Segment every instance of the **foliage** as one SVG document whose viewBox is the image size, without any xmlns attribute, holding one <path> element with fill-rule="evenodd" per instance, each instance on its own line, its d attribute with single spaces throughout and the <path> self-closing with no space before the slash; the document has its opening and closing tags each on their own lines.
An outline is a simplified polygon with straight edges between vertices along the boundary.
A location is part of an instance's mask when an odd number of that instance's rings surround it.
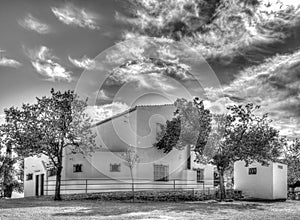
<svg viewBox="0 0 300 220">
<path fill-rule="evenodd" d="M 247 166 L 255 161 L 265 165 L 269 162 L 277 159 L 281 155 L 282 143 L 279 137 L 279 132 L 268 124 L 270 123 L 267 113 L 261 116 L 254 113 L 259 107 L 252 104 L 242 105 L 237 106 L 235 105 L 228 107 L 229 114 L 213 115 L 213 122 L 210 112 L 204 108 L 203 102 L 196 98 L 193 103 L 182 99 L 175 102 L 177 109 L 171 122 L 167 121 L 166 129 L 163 130 L 164 134 L 160 134 L 161 140 L 154 144 L 158 149 L 162 149 L 167 153 L 174 147 L 181 149 L 187 146 L 192 146 L 191 150 L 195 151 L 198 158 L 197 162 L 208 162 L 216 166 L 220 177 L 220 190 L 221 199 L 225 199 L 225 194 L 224 177 L 226 172 L 228 173 L 235 162 L 240 160 L 245 161 Z M 179 138 L 178 133 L 179 125 L 181 127 Z M 175 138 L 179 140 L 175 142 Z"/>
<path fill-rule="evenodd" d="M 63 150 L 67 147 L 74 151 L 84 153 L 91 152 L 96 145 L 95 142 L 95 136 L 91 129 L 91 120 L 84 112 L 87 106 L 87 100 L 83 101 L 72 91 L 68 90 L 63 93 L 59 91 L 55 92 L 52 88 L 50 97 L 36 98 L 36 104 L 23 104 L 22 108 L 20 109 L 13 107 L 5 110 L 6 119 L 10 129 L 9 131 L 10 137 L 14 142 L 15 148 L 17 153 L 25 157 L 30 156 L 39 156 L 43 154 L 47 156 L 57 172 L 56 179 L 55 200 L 61 200 L 60 191 L 62 164 Z"/>
<path fill-rule="evenodd" d="M 288 166 L 288 185 L 292 186 L 295 184 L 300 182 L 300 141 L 299 139 L 295 139 L 291 141 L 288 141 L 286 138 L 282 141 L 285 142 L 284 157 L 284 161 Z"/>
<path fill-rule="evenodd" d="M 196 98 L 192 101 L 188 101 L 184 99 L 177 99 L 174 104 L 177 110 L 174 112 L 174 116 L 171 120 L 167 120 L 165 125 L 157 136 L 157 140 L 154 144 L 155 147 L 162 150 L 166 153 L 170 152 L 174 148 L 181 149 L 188 146 L 197 154 L 202 155 L 208 139 L 211 128 L 211 114 L 209 110 L 205 109 L 203 102 Z"/>
<path fill-rule="evenodd" d="M 281 154 L 282 145 L 279 142 L 279 132 L 268 124 L 269 122 L 267 114 L 260 116 L 256 115 L 255 112 L 259 107 L 252 104 L 248 104 L 244 106 L 240 105 L 238 106 L 234 105 L 228 108 L 229 112 L 228 114 L 218 115 L 214 115 L 214 125 L 213 130 L 210 136 L 209 144 L 213 150 L 212 156 L 210 163 L 216 166 L 220 176 L 220 181 L 221 199 L 223 199 L 225 195 L 224 178 L 224 174 L 233 164 L 235 162 L 240 160 L 245 161 L 246 165 L 247 166 L 255 161 L 267 166 L 268 162 L 276 160 Z"/>
<path fill-rule="evenodd" d="M 7 126 L 8 125 L 4 124 L 0 126 L 0 172 L 1 194 L 2 196 L 10 198 L 12 196 L 12 192 L 15 191 L 19 192 L 23 192 L 23 185 L 22 181 L 19 177 L 18 172 L 20 171 L 19 162 L 18 158 L 13 156 L 13 151 L 12 142 L 8 135 L 7 134 Z"/>
</svg>

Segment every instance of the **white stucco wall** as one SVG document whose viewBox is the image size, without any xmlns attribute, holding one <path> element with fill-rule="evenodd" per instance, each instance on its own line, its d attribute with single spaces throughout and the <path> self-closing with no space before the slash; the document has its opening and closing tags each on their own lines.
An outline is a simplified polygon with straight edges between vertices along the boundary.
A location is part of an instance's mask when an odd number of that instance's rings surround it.
<svg viewBox="0 0 300 220">
<path fill-rule="evenodd" d="M 286 199 L 286 174 L 287 176 L 286 169 L 279 171 L 273 168 L 279 164 L 269 162 L 269 166 L 263 166 L 259 163 L 255 163 L 251 164 L 247 167 L 245 167 L 245 163 L 243 161 L 239 161 L 234 164 L 234 188 L 237 190 L 241 190 L 246 196 L 251 198 L 272 200 L 275 199 Z M 249 175 L 249 168 L 257 168 L 257 175 Z M 283 184 L 285 180 L 285 185 Z"/>
<path fill-rule="evenodd" d="M 279 163 L 273 163 L 273 185 L 274 183 L 273 192 L 273 199 L 287 199 L 287 188 L 288 190 L 287 181 L 287 165 Z"/>
<path fill-rule="evenodd" d="M 36 180 L 36 176 L 42 174 L 44 174 L 45 182 L 46 180 L 46 172 L 45 167 L 42 162 L 43 161 L 46 163 L 48 161 L 46 156 L 42 156 L 40 157 L 28 157 L 24 159 L 24 197 L 35 196 L 35 192 L 36 186 L 35 188 Z M 27 180 L 26 178 L 27 174 L 33 174 L 33 176 L 32 180 Z M 39 183 L 39 193 L 40 191 L 41 183 Z"/>
<path fill-rule="evenodd" d="M 88 155 L 74 154 L 68 149 L 64 152 L 62 179 L 67 181 L 62 183 L 62 193 L 85 193 L 85 180 L 96 185 L 89 185 L 89 193 L 93 189 L 99 188 L 100 183 L 102 188 L 106 188 L 109 190 L 113 190 L 121 186 L 130 188 L 129 184 L 123 182 L 130 182 L 130 172 L 120 155 L 127 149 L 129 145 L 137 146 L 137 152 L 140 158 L 140 162 L 134 170 L 134 177 L 137 182 L 142 182 L 145 184 L 135 187 L 158 188 L 163 187 L 170 188 L 174 180 L 177 188 L 182 187 L 181 184 L 188 183 L 190 188 L 203 188 L 204 185 L 196 182 L 196 171 L 192 169 L 204 168 L 205 187 L 213 187 L 213 166 L 194 163 L 192 158 L 192 165 L 191 170 L 187 170 L 187 149 L 179 150 L 175 149 L 166 155 L 152 146 L 156 140 L 157 130 L 157 123 L 164 124 L 167 119 L 171 119 L 175 108 L 174 106 L 167 105 L 165 106 L 142 106 L 127 114 L 122 115 L 97 126 L 96 130 L 98 135 L 96 141 L 98 148 L 95 152 Z M 156 164 L 169 165 L 169 176 L 170 182 L 154 182 L 154 165 Z M 48 192 L 49 195 L 54 193 L 55 178 L 51 176 L 52 182 L 50 179 L 48 190 L 53 190 Z M 121 164 L 120 172 L 110 172 L 110 164 Z M 73 164 L 82 164 L 82 172 L 73 172 Z M 34 186 L 29 185 L 26 189 L 28 192 L 32 189 L 34 194 Z M 29 159 L 31 164 L 41 163 L 34 159 Z M 73 186 L 63 186 L 66 183 Z M 70 188 L 79 190 L 70 190 Z"/>
</svg>

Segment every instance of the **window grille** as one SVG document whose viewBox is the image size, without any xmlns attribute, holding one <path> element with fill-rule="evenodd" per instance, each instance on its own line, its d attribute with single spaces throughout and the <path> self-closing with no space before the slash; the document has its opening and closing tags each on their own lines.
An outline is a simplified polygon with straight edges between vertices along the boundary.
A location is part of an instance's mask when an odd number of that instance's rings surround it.
<svg viewBox="0 0 300 220">
<path fill-rule="evenodd" d="M 169 166 L 167 165 L 154 165 L 154 180 L 157 181 L 168 181 L 169 179 Z"/>
<path fill-rule="evenodd" d="M 204 169 L 197 169 L 197 182 L 200 183 L 204 183 Z"/>
<path fill-rule="evenodd" d="M 54 167 L 47 170 L 47 176 L 49 177 L 57 175 L 56 174 L 56 170 Z"/>
<path fill-rule="evenodd" d="M 110 164 L 110 172 L 120 172 L 120 170 L 121 164 Z"/>
<path fill-rule="evenodd" d="M 82 164 L 74 164 L 73 166 L 73 170 L 74 174 L 76 172 L 82 172 Z"/>
<path fill-rule="evenodd" d="M 33 179 L 33 175 L 34 174 L 30 173 L 26 175 L 26 178 L 27 182 L 28 180 L 32 180 Z"/>
<path fill-rule="evenodd" d="M 248 170 L 249 175 L 256 175 L 257 173 L 257 168 L 249 168 L 249 172 Z"/>
</svg>

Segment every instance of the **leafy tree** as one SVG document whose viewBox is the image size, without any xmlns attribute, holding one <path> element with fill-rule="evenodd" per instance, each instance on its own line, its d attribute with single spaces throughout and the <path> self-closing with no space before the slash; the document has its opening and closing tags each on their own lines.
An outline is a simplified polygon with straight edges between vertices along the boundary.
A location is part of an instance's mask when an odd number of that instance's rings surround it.
<svg viewBox="0 0 300 220">
<path fill-rule="evenodd" d="M 0 169 L 1 191 L 1 195 L 8 198 L 11 198 L 12 194 L 13 191 L 22 192 L 23 190 L 23 186 L 22 182 L 18 179 L 18 158 L 13 156 L 13 149 L 12 142 L 7 134 L 6 135 L 7 129 L 7 125 L 5 125 L 5 124 L 0 126 L 0 150 L 1 152 L 1 147 L 2 149 L 3 154 L 0 153 Z"/>
<path fill-rule="evenodd" d="M 295 139 L 291 141 L 284 139 L 283 141 L 285 142 L 284 157 L 284 161 L 288 166 L 288 185 L 291 186 L 295 185 L 295 184 L 300 182 L 300 141 L 299 139 Z"/>
<path fill-rule="evenodd" d="M 133 169 L 139 162 L 139 157 L 135 149 L 131 146 L 130 146 L 125 153 L 124 153 L 120 156 L 125 160 L 125 164 L 130 170 L 131 180 L 132 186 L 132 190 L 133 202 L 135 201 L 134 184 Z"/>
<path fill-rule="evenodd" d="M 260 116 L 255 115 L 255 110 L 260 107 L 252 104 L 248 104 L 244 106 L 240 105 L 238 106 L 234 105 L 228 108 L 229 112 L 228 114 L 218 115 L 214 115 L 214 127 L 209 139 L 208 143 L 211 147 L 213 149 L 210 162 L 211 164 L 216 165 L 220 178 L 220 200 L 225 199 L 224 173 L 232 166 L 234 162 L 242 160 L 246 162 L 246 166 L 256 161 L 266 166 L 270 161 L 274 161 L 280 156 L 282 147 L 278 140 L 278 131 L 269 125 L 269 122 L 267 114 Z"/>
<path fill-rule="evenodd" d="M 211 130 L 211 123 L 212 117 L 210 111 L 204 107 L 203 101 L 200 101 L 199 98 L 196 98 L 192 101 L 188 101 L 184 99 L 177 99 L 174 104 L 176 108 L 173 119 L 166 121 L 166 125 L 163 126 L 161 131 L 158 135 L 157 140 L 154 144 L 155 147 L 162 150 L 166 153 L 170 152 L 173 148 L 182 149 L 186 147 L 193 151 L 198 155 L 202 155 L 208 140 L 209 134 Z"/>
<path fill-rule="evenodd" d="M 164 149 L 164 152 L 168 152 L 174 147 L 181 149 L 188 146 L 192 146 L 191 150 L 194 150 L 197 156 L 197 162 L 208 162 L 216 166 L 220 180 L 220 199 L 225 199 L 225 191 L 224 178 L 226 171 L 228 172 L 232 167 L 234 162 L 241 160 L 246 162 L 246 166 L 255 161 L 259 162 L 265 165 L 270 161 L 274 160 L 279 157 L 281 153 L 282 145 L 279 140 L 278 131 L 270 126 L 267 114 L 260 116 L 254 114 L 259 107 L 251 104 L 228 107 L 229 113 L 221 115 L 214 115 L 212 122 L 212 117 L 208 110 L 205 109 L 202 101 L 195 99 L 193 103 L 182 100 L 175 101 L 177 109 L 172 120 L 173 123 L 167 122 L 167 128 L 163 132 L 162 139 L 153 145 L 160 149 Z M 174 131 L 177 131 L 179 123 L 175 123 L 175 119 L 180 120 L 181 124 L 180 137 L 176 136 L 178 140 L 175 145 L 171 139 L 174 135 Z"/>
<path fill-rule="evenodd" d="M 50 97 L 36 98 L 36 104 L 24 104 L 20 109 L 13 107 L 5 110 L 7 123 L 10 125 L 10 137 L 14 142 L 16 150 L 20 156 L 35 156 L 46 155 L 56 170 L 56 183 L 54 200 L 61 200 L 60 192 L 61 180 L 61 174 L 63 167 L 63 150 L 67 147 L 76 152 L 86 153 L 91 152 L 96 145 L 95 142 L 95 135 L 91 129 L 91 120 L 84 111 L 87 106 L 87 100 L 83 101 L 72 91 L 69 90 L 64 92 L 56 91 L 52 88 Z"/>
</svg>

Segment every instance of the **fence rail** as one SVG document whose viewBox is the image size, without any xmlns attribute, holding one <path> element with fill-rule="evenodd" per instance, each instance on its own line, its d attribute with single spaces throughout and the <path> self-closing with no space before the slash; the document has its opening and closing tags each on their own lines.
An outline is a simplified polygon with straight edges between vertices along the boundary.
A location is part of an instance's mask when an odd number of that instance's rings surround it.
<svg viewBox="0 0 300 220">
<path fill-rule="evenodd" d="M 116 180 L 106 179 L 71 179 L 67 180 L 61 180 L 61 194 L 84 193 L 108 192 L 119 191 L 127 191 L 131 190 L 132 184 L 130 179 L 120 179 Z M 208 194 L 215 190 L 213 180 L 204 180 L 212 183 L 210 184 L 206 184 L 203 182 L 197 182 L 193 180 L 171 179 L 167 181 L 157 181 L 146 179 L 134 179 L 134 187 L 136 191 L 151 190 L 194 190 L 201 191 Z M 44 189 L 47 195 L 52 194 L 55 190 L 55 180 L 47 180 Z"/>
</svg>

